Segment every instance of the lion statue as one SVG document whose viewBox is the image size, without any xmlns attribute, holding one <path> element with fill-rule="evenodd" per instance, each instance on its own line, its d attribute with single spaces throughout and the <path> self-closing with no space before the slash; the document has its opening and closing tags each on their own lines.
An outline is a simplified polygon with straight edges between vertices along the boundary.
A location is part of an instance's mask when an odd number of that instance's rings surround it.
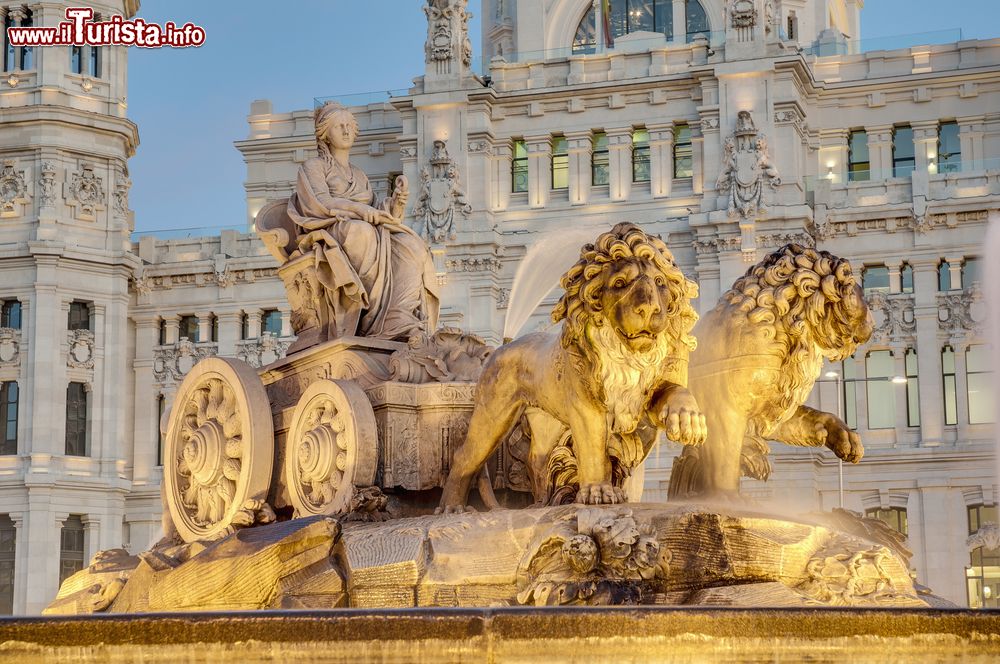
<svg viewBox="0 0 1000 664">
<path fill-rule="evenodd" d="M 826 252 L 791 244 L 775 251 L 747 271 L 697 325 L 698 349 L 689 360 L 689 389 L 705 412 L 709 435 L 703 447 L 685 449 L 672 468 L 669 497 L 716 496 L 738 496 L 741 474 L 766 481 L 770 474 L 767 439 L 797 446 L 828 447 L 842 460 L 858 463 L 864 452 L 861 440 L 838 416 L 803 406 L 822 369 L 823 360 L 842 361 L 870 339 L 875 324 L 849 262 Z"/>
<path fill-rule="evenodd" d="M 682 275 L 665 243 L 630 223 L 619 224 L 582 248 L 580 259 L 560 280 L 564 293 L 550 316 L 560 327 L 524 336 L 498 349 L 490 358 L 479 381 L 467 438 L 456 452 L 443 491 L 439 511 L 462 511 L 473 479 L 524 414 L 531 432 L 526 466 L 535 500 L 545 503 L 551 490 L 548 477 L 550 458 L 556 448 L 571 451 L 577 502 L 590 504 L 624 502 L 622 484 L 645 457 L 662 427 L 671 439 L 687 445 L 699 445 L 705 438 L 704 418 L 685 386 L 687 357 L 696 342 L 689 332 L 698 318 L 689 300 L 697 295 L 697 286 Z M 565 457 L 558 465 L 565 469 Z"/>
</svg>

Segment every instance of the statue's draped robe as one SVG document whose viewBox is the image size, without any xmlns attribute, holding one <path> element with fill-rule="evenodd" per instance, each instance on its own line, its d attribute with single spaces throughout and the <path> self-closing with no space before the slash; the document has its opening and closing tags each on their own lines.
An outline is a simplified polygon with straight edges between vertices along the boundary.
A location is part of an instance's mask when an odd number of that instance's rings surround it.
<svg viewBox="0 0 1000 664">
<path fill-rule="evenodd" d="M 324 288 L 326 302 L 333 312 L 337 336 L 354 335 L 387 339 L 403 339 L 424 329 L 432 331 L 436 328 L 439 304 L 434 268 L 424 240 L 407 227 L 400 224 L 373 224 L 354 218 L 346 210 L 331 217 L 330 212 L 344 207 L 335 199 L 345 199 L 367 205 L 373 205 L 374 196 L 365 173 L 352 165 L 348 173 L 333 162 L 320 158 L 307 160 L 299 172 L 295 192 L 289 200 L 288 213 L 302 234 L 299 245 L 304 252 L 311 252 L 315 257 L 318 280 Z"/>
</svg>

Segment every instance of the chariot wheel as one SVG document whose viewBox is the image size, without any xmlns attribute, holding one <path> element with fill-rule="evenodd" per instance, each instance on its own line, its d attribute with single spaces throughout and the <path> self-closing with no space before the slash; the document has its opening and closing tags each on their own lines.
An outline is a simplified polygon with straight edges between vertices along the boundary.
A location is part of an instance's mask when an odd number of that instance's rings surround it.
<svg viewBox="0 0 1000 664">
<path fill-rule="evenodd" d="M 266 497 L 270 483 L 273 463 L 273 427 L 270 407 L 264 386 L 254 369 L 239 360 L 214 357 L 202 360 L 191 369 L 179 387 L 171 411 L 165 439 L 164 476 L 166 505 L 179 535 L 186 542 L 215 539 L 229 533 L 247 517 L 248 504 L 255 501 L 258 507 Z"/>
<path fill-rule="evenodd" d="M 286 442 L 284 473 L 290 500 L 298 517 L 320 514 L 348 513 L 355 488 L 371 486 L 375 480 L 378 463 L 378 447 L 376 423 L 370 401 L 358 385 L 350 381 L 321 380 L 311 384 L 301 397 L 293 413 Z"/>
</svg>

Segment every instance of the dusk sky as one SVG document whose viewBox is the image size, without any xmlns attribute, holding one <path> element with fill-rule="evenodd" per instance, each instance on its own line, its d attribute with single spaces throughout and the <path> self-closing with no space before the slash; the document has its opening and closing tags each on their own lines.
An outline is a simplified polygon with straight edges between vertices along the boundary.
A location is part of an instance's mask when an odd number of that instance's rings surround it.
<svg viewBox="0 0 1000 664">
<path fill-rule="evenodd" d="M 129 161 L 133 187 L 129 203 L 136 213 L 136 231 L 239 225 L 244 222 L 244 163 L 233 142 L 247 137 L 246 119 L 252 99 L 270 99 L 278 113 L 312 107 L 314 97 L 406 88 L 423 72 L 423 45 L 426 27 L 421 0 L 287 0 L 280 4 L 255 0 L 143 0 L 139 16 L 150 22 L 194 22 L 207 30 L 203 47 L 186 49 L 131 49 L 129 53 L 129 116 L 139 127 L 140 145 L 136 156 Z M 958 28 L 966 39 L 1000 37 L 999 0 L 868 0 L 862 14 L 862 36 L 866 39 Z M 471 0 L 473 49 L 478 56 L 480 2 Z"/>
</svg>

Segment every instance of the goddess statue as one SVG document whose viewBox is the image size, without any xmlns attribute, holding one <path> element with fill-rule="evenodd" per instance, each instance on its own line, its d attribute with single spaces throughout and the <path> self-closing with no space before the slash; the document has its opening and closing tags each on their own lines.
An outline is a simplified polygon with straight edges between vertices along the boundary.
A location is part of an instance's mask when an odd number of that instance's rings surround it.
<svg viewBox="0 0 1000 664">
<path fill-rule="evenodd" d="M 288 201 L 287 212 L 297 231 L 297 250 L 304 255 L 313 254 L 320 297 L 335 326 L 335 336 L 353 335 L 391 340 L 404 340 L 421 331 L 432 331 L 436 328 L 439 303 L 435 272 L 425 241 L 402 221 L 408 196 L 408 186 L 405 176 L 397 176 L 392 196 L 377 202 L 365 172 L 349 162 L 350 151 L 359 132 L 357 121 L 349 110 L 337 103 L 327 103 L 315 111 L 315 131 L 319 155 L 306 161 L 299 170 L 295 191 Z"/>
</svg>

